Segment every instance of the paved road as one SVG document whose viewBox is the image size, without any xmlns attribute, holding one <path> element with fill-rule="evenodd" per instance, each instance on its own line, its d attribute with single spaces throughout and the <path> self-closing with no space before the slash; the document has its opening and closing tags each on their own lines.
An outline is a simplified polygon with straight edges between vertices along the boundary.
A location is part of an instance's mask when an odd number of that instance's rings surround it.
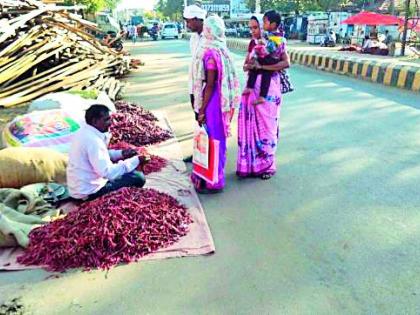
<svg viewBox="0 0 420 315">
<path fill-rule="evenodd" d="M 278 174 L 270 181 L 236 179 L 234 172 L 236 145 L 233 137 L 229 144 L 226 191 L 219 195 L 201 197 L 216 244 L 216 254 L 208 257 L 174 259 L 121 266 L 109 272 L 69 272 L 56 279 L 44 280 L 49 275 L 42 271 L 0 273 L 0 297 L 19 295 L 34 314 L 420 314 L 420 97 L 407 92 L 295 66 L 290 72 L 297 91 L 285 97 L 281 116 L 281 140 L 278 152 Z M 188 103 L 186 85 L 188 56 L 187 43 L 181 40 L 139 44 L 131 51 L 142 56 L 147 65 L 128 79 L 127 97 L 153 109 L 165 108 L 187 155 L 193 122 Z M 234 55 L 239 68 L 244 56 Z"/>
</svg>

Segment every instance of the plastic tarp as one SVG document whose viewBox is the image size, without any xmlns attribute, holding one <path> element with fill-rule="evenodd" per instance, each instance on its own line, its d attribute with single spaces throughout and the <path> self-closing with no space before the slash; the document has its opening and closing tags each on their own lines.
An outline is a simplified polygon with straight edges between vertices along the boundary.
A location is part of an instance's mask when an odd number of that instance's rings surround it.
<svg viewBox="0 0 420 315">
<path fill-rule="evenodd" d="M 73 136 L 85 122 L 85 112 L 92 104 L 99 104 L 107 106 L 112 113 L 116 111 L 114 104 L 104 92 L 99 93 L 96 99 L 86 99 L 79 95 L 66 92 L 60 92 L 58 93 L 51 93 L 35 100 L 29 105 L 28 114 L 15 117 L 4 129 L 2 133 L 2 144 L 6 147 L 42 147 L 49 148 L 64 153 L 68 153 Z"/>
<path fill-rule="evenodd" d="M 81 116 L 85 114 L 84 113 L 91 105 L 96 104 L 101 104 L 107 106 L 112 112 L 116 112 L 115 106 L 105 92 L 100 92 L 96 99 L 87 99 L 77 94 L 73 94 L 68 92 L 61 92 L 57 93 L 51 93 L 32 101 L 28 109 L 28 112 L 32 112 L 36 111 L 56 109 L 62 109 L 68 112 L 79 112 Z"/>
<path fill-rule="evenodd" d="M 364 25 L 399 25 L 400 21 L 398 17 L 390 15 L 386 15 L 370 12 L 364 11 L 362 12 L 357 14 L 342 21 L 341 24 Z"/>
<path fill-rule="evenodd" d="M 60 109 L 37 111 L 23 115 L 17 117 L 7 124 L 2 133 L 2 143 L 7 147 L 40 147 L 49 148 L 64 153 L 68 152 L 74 133 L 79 130 L 84 121 L 84 117 L 82 112 L 74 111 L 70 112 Z"/>
</svg>

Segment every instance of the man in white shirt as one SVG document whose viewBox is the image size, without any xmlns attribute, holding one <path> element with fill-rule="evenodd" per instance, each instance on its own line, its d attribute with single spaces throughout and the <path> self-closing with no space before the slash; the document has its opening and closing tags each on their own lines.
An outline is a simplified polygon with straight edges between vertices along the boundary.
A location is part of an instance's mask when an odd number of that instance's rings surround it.
<svg viewBox="0 0 420 315">
<path fill-rule="evenodd" d="M 183 17 L 186 22 L 188 29 L 193 32 L 193 33 L 190 39 L 190 46 L 192 57 L 191 63 L 189 69 L 189 82 L 188 80 L 190 98 L 192 107 L 194 108 L 194 102 L 193 91 L 192 89 L 195 78 L 193 77 L 192 64 L 196 56 L 198 46 L 199 46 L 202 37 L 203 25 L 204 19 L 206 18 L 207 12 L 203 9 L 196 5 L 190 5 L 185 8 L 183 13 Z"/>
<path fill-rule="evenodd" d="M 137 29 L 135 25 L 130 25 L 129 28 L 129 34 L 131 38 L 133 43 L 136 43 L 137 39 Z"/>
<path fill-rule="evenodd" d="M 76 199 L 91 200 L 117 189 L 130 186 L 141 187 L 145 184 L 145 178 L 143 173 L 134 170 L 141 164 L 145 162 L 145 158 L 138 156 L 136 150 L 108 150 L 107 146 L 110 139 L 108 131 L 111 125 L 111 120 L 108 107 L 101 105 L 92 105 L 86 112 L 85 117 L 86 125 L 81 128 L 74 137 L 71 145 L 67 170 L 67 182 L 70 196 Z"/>
</svg>

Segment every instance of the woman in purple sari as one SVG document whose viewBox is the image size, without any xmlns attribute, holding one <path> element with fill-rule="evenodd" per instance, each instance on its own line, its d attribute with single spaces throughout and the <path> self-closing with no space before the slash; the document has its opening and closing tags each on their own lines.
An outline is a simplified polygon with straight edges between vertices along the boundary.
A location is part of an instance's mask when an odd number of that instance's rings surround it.
<svg viewBox="0 0 420 315">
<path fill-rule="evenodd" d="M 240 99 L 240 87 L 238 78 L 235 71 L 232 59 L 226 45 L 225 32 L 225 28 L 223 20 L 217 16 L 210 16 L 204 21 L 202 39 L 193 63 L 192 71 L 194 72 L 194 78 L 202 78 L 193 82 L 194 107 L 199 125 L 205 127 L 210 138 L 219 141 L 219 155 L 218 178 L 216 182 L 210 183 L 194 174 L 190 177 L 198 193 L 214 193 L 222 191 L 225 185 L 226 143 L 227 138 L 230 134 L 230 123 L 234 113 L 234 109 L 239 107 Z"/>
<path fill-rule="evenodd" d="M 285 39 L 279 48 L 281 57 L 280 62 L 274 65 L 266 65 L 262 66 L 257 63 L 250 63 L 250 55 L 257 41 L 261 38 L 263 30 L 262 26 L 263 20 L 253 15 L 249 23 L 250 28 L 253 38 L 250 43 L 244 66 L 245 71 L 252 69 L 260 69 L 274 71 L 272 75 L 269 90 L 264 103 L 260 104 L 255 104 L 255 100 L 259 97 L 261 85 L 261 75 L 259 75 L 253 90 L 250 94 L 243 94 L 242 96 L 238 120 L 238 142 L 237 175 L 240 177 L 260 177 L 263 179 L 269 179 L 276 173 L 276 164 L 275 157 L 279 135 L 279 127 L 280 110 L 282 101 L 280 77 L 278 71 L 288 68 L 290 64 L 286 50 Z"/>
</svg>

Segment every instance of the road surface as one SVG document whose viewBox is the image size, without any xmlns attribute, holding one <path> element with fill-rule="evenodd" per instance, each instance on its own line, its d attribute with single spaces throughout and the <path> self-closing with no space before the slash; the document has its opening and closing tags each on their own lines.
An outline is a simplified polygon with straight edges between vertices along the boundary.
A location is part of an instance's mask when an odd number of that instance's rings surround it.
<svg viewBox="0 0 420 315">
<path fill-rule="evenodd" d="M 119 266 L 108 273 L 71 271 L 55 279 L 46 279 L 49 274 L 41 270 L 0 273 L 0 300 L 20 295 L 27 309 L 36 314 L 420 314 L 420 96 L 412 93 L 296 66 L 289 71 L 297 90 L 284 98 L 280 123 L 281 137 L 278 152 L 278 174 L 268 182 L 257 179 L 238 180 L 235 175 L 236 139 L 232 137 L 228 145 L 227 186 L 223 194 L 201 197 L 216 245 L 216 254 L 206 257 L 172 259 Z M 126 90 L 126 98 L 140 103 L 150 109 L 165 109 L 182 144 L 186 156 L 190 153 L 191 133 L 194 124 L 187 96 L 187 66 L 189 59 L 187 42 L 179 40 L 138 43 L 131 51 L 145 61 L 146 65 L 127 79 L 131 84 Z M 238 70 L 242 65 L 243 55 L 235 54 Z"/>
</svg>

